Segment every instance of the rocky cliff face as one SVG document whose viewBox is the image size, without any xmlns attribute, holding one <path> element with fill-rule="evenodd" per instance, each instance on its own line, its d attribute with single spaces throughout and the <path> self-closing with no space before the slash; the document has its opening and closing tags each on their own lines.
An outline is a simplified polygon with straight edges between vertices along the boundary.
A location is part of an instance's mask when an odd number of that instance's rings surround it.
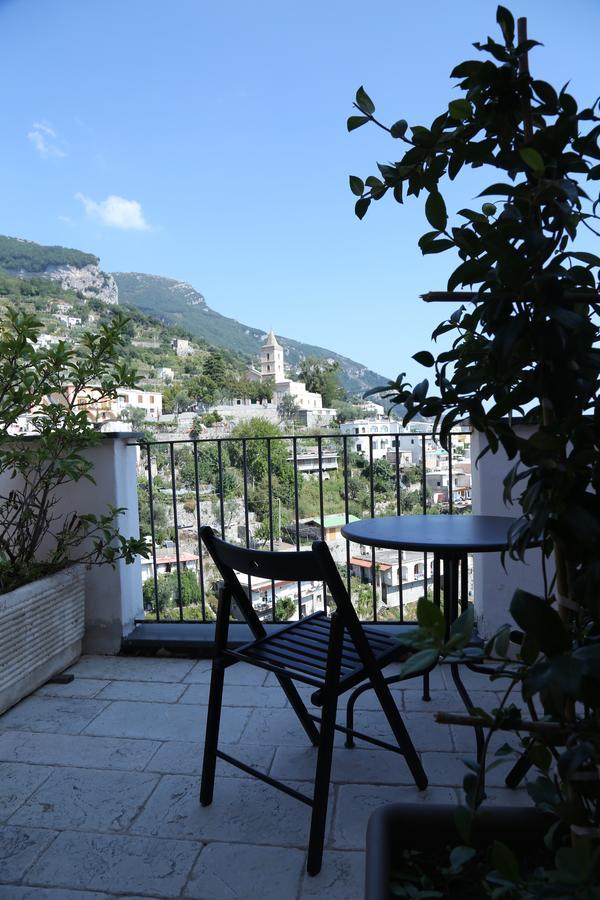
<svg viewBox="0 0 600 900">
<path fill-rule="evenodd" d="M 79 293 L 85 298 L 96 299 L 108 304 L 118 304 L 118 287 L 112 275 L 100 270 L 97 265 L 90 264 L 80 267 L 72 265 L 51 265 L 42 271 L 14 270 L 10 273 L 23 277 L 42 277 L 57 281 L 63 289 Z"/>
</svg>

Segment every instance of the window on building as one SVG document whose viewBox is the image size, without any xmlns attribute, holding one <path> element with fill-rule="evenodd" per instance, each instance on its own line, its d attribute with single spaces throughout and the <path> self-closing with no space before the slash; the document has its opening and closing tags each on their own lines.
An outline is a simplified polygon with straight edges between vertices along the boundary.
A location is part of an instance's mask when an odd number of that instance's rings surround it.
<svg viewBox="0 0 600 900">
<path fill-rule="evenodd" d="M 150 395 L 150 404 L 153 405 L 155 401 L 154 395 Z"/>
<path fill-rule="evenodd" d="M 142 404 L 143 400 L 143 398 L 141 394 L 138 394 L 137 401 L 140 404 Z"/>
</svg>

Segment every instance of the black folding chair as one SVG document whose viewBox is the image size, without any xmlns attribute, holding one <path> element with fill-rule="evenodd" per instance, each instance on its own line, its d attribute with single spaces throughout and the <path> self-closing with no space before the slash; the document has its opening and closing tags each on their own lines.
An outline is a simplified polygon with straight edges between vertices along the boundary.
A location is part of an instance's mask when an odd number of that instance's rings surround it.
<svg viewBox="0 0 600 900">
<path fill-rule="evenodd" d="M 320 540 L 314 543 L 311 551 L 287 552 L 254 551 L 230 544 L 217 537 L 210 527 L 200 529 L 201 537 L 223 580 L 217 617 L 200 795 L 202 806 L 212 803 L 217 758 L 225 760 L 312 807 L 307 866 L 308 873 L 315 876 L 321 869 L 335 729 L 347 733 L 347 728 L 336 724 L 337 702 L 340 695 L 366 680 L 373 688 L 396 740 L 397 746 L 352 730 L 354 735 L 373 744 L 403 754 L 418 788 L 424 791 L 429 781 L 381 671 L 389 663 L 406 658 L 412 652 L 395 637 L 375 628 L 362 626 L 326 544 Z M 311 743 L 318 748 L 313 796 L 309 797 L 217 749 L 225 669 L 241 660 L 274 673 Z M 333 613 L 319 612 L 284 626 L 274 634 L 268 636 L 236 574 L 277 580 L 323 582 L 330 594 Z M 232 598 L 251 630 L 254 640 L 236 649 L 228 649 L 227 642 Z M 309 713 L 294 684 L 296 680 L 313 686 L 312 704 L 323 708 L 321 717 Z"/>
</svg>

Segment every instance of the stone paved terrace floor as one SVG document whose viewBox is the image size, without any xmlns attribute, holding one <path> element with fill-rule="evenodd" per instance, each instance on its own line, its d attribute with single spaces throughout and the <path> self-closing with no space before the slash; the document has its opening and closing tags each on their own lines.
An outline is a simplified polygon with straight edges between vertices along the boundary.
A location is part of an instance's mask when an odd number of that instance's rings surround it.
<svg viewBox="0 0 600 900">
<path fill-rule="evenodd" d="M 70 684 L 45 686 L 0 717 L 0 900 L 98 900 L 110 897 L 184 897 L 205 900 L 309 900 L 357 900 L 362 897 L 365 831 L 370 811 L 390 801 L 454 803 L 464 770 L 461 759 L 474 753 L 473 731 L 434 724 L 434 710 L 462 709 L 447 672 L 440 668 L 432 674 L 432 703 L 422 702 L 417 679 L 394 691 L 430 779 L 430 787 L 421 795 L 415 788 L 402 757 L 363 744 L 347 751 L 338 733 L 323 868 L 314 879 L 305 874 L 309 808 L 219 760 L 213 805 L 203 809 L 198 802 L 201 749 L 206 718 L 210 661 L 161 657 L 87 657 L 71 668 L 75 678 Z M 315 755 L 272 675 L 240 663 L 228 670 L 221 738 L 237 756 L 306 791 L 314 771 Z M 389 733 L 370 691 L 364 695 L 355 727 L 385 737 Z M 490 802 L 529 803 L 524 790 L 510 791 L 503 787 L 504 769 L 495 769 L 488 782 Z M 467 673 L 466 681 L 478 705 L 492 707 L 498 699 L 486 678 Z"/>
</svg>

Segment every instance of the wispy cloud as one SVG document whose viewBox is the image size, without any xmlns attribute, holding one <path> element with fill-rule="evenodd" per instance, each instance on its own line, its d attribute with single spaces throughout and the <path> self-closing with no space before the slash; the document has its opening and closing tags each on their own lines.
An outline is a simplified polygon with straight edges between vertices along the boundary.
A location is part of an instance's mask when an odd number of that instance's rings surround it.
<svg viewBox="0 0 600 900">
<path fill-rule="evenodd" d="M 126 230 L 146 231 L 152 227 L 145 220 L 141 205 L 138 201 L 126 199 L 116 195 L 110 195 L 102 201 L 95 201 L 81 193 L 76 193 L 75 198 L 83 203 L 87 216 L 91 219 L 97 221 L 106 226 Z"/>
<path fill-rule="evenodd" d="M 29 140 L 38 152 L 40 156 L 47 158 L 51 157 L 58 158 L 64 157 L 67 155 L 60 145 L 60 141 L 56 132 L 48 122 L 41 121 L 39 122 L 34 122 L 27 136 Z"/>
</svg>

